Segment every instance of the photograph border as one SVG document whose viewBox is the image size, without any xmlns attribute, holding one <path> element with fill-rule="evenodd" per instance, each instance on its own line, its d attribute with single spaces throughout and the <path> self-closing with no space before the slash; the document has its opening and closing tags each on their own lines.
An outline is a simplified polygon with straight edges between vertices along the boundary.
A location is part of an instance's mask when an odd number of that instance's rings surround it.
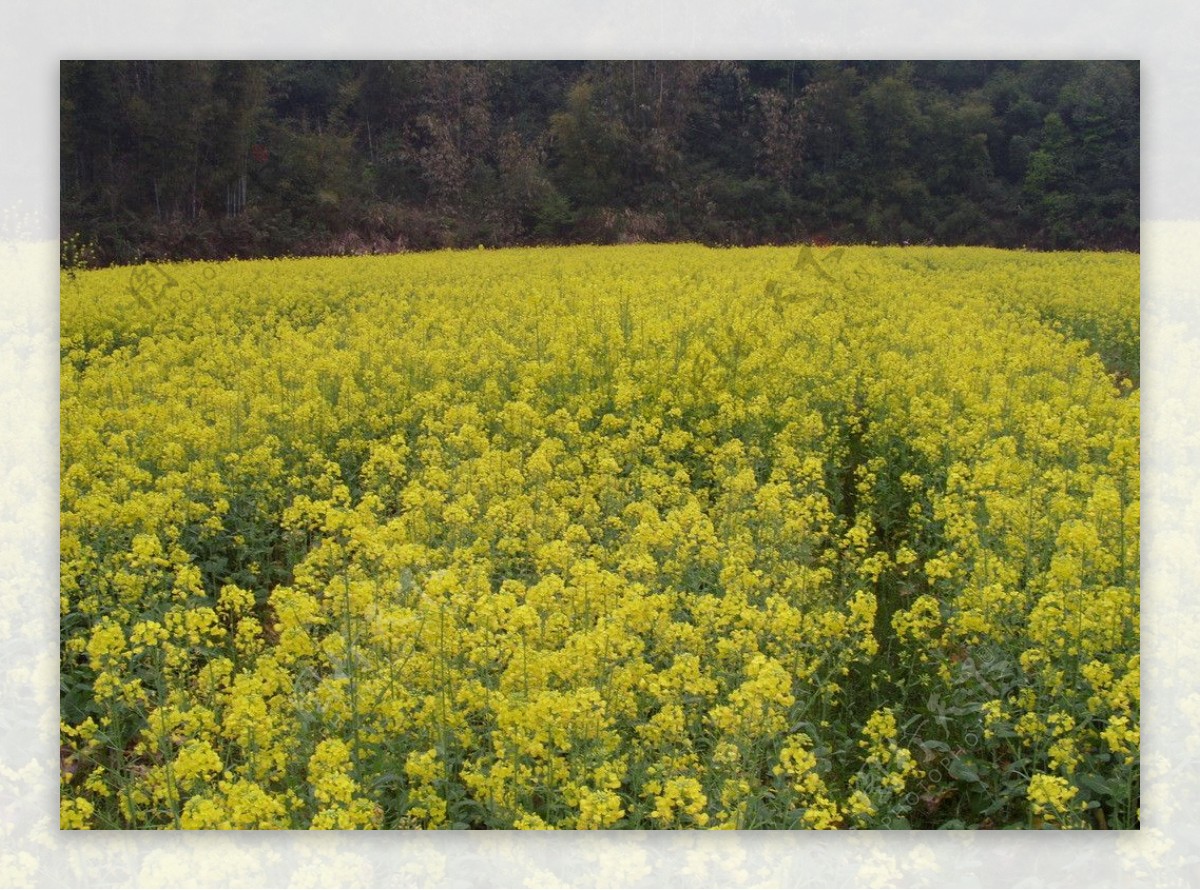
<svg viewBox="0 0 1200 890">
<path fill-rule="evenodd" d="M 981 3 L 848 4 L 631 2 L 486 4 L 262 3 L 172 4 L 139 0 L 117 7 L 73 2 L 26 5 L 6 38 L 5 161 L 0 170 L 0 288 L 5 306 L 0 328 L 5 435 L 0 619 L 0 886 L 588 887 L 829 886 L 1173 886 L 1193 884 L 1200 873 L 1200 827 L 1193 795 L 1200 787 L 1200 673 L 1193 668 L 1200 628 L 1186 595 L 1198 587 L 1194 542 L 1200 539 L 1200 403 L 1192 381 L 1200 378 L 1200 207 L 1196 159 L 1200 77 L 1191 36 L 1200 31 L 1197 11 L 1161 4 L 1019 3 L 1003 12 Z M 1143 829 L 1116 834 L 817 832 L 385 833 L 372 834 L 59 832 L 58 781 L 52 761 L 58 722 L 57 616 L 58 366 L 53 359 L 57 333 L 58 70 L 60 58 L 1093 58 L 1142 60 L 1142 133 L 1143 665 Z"/>
</svg>

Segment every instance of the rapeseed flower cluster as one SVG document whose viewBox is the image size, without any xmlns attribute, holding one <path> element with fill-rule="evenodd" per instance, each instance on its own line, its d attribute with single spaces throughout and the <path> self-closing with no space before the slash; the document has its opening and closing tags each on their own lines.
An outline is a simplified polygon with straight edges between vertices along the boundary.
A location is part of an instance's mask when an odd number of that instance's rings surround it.
<svg viewBox="0 0 1200 890">
<path fill-rule="evenodd" d="M 792 251 L 667 247 L 547 249 L 173 266 L 179 292 L 157 311 L 131 299 L 127 269 L 83 273 L 63 282 L 61 364 L 62 827 L 67 828 L 858 828 L 952 824 L 1136 825 L 1139 718 L 1137 368 L 1104 366 L 1137 353 L 1137 257 L 924 249 L 847 249 L 841 281 L 796 268 Z"/>
</svg>

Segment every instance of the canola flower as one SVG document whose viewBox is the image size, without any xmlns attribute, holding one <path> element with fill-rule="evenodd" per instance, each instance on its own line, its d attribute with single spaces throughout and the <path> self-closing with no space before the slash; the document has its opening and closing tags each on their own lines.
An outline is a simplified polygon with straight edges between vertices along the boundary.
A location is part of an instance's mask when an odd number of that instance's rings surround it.
<svg viewBox="0 0 1200 890">
<path fill-rule="evenodd" d="M 784 248 L 729 251 L 666 246 L 453 252 L 405 256 L 177 265 L 157 302 L 133 298 L 127 268 L 83 273 L 62 282 L 61 419 L 62 828 L 631 828 L 1136 827 L 1139 757 L 1137 257 L 1128 255 L 1020 253 L 978 249 L 845 249 L 821 276 Z"/>
</svg>

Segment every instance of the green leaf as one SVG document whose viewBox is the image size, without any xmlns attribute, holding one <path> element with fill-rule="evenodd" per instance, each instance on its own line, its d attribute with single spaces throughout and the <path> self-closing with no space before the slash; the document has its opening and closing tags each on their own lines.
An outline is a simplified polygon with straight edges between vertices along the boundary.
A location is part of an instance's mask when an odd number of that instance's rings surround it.
<svg viewBox="0 0 1200 890">
<path fill-rule="evenodd" d="M 1102 797 L 1116 797 L 1124 793 L 1124 789 L 1120 789 L 1109 780 L 1093 774 L 1077 774 L 1074 778 L 1075 783 L 1083 790 Z"/>
<path fill-rule="evenodd" d="M 948 764 L 948 771 L 950 775 L 959 780 L 969 782 L 979 782 L 980 778 L 979 773 L 975 770 L 970 762 L 961 758 L 956 758 Z"/>
</svg>

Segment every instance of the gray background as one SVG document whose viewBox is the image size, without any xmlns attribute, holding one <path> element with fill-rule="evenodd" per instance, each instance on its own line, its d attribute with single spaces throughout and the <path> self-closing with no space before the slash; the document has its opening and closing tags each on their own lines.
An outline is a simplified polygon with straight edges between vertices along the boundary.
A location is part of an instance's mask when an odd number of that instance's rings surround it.
<svg viewBox="0 0 1200 890">
<path fill-rule="evenodd" d="M 1075 2 L 910 2 L 906 4 L 748 0 L 742 3 L 533 0 L 501 3 L 371 2 L 91 2 L 6 3 L 0 53 L 0 557 L 0 886 L 423 887 L 581 886 L 696 887 L 723 886 L 1193 886 L 1200 883 L 1200 700 L 1196 556 L 1200 541 L 1200 300 L 1200 184 L 1197 174 L 1200 116 L 1199 11 L 1179 3 Z M 1143 826 L 1140 832 L 1097 834 L 1017 833 L 599 833 L 386 833 L 319 835 L 292 833 L 60 833 L 57 828 L 57 690 L 58 282 L 57 267 L 58 61 L 62 58 L 1117 58 L 1142 60 L 1143 538 Z"/>
</svg>

